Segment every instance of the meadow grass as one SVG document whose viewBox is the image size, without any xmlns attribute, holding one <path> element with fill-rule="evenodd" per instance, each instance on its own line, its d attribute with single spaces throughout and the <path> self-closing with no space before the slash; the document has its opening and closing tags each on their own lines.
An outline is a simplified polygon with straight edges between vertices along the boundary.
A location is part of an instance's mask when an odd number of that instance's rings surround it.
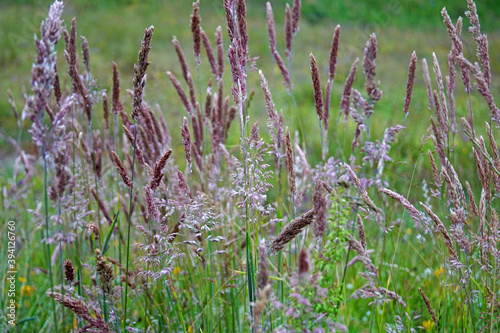
<svg viewBox="0 0 500 333">
<path fill-rule="evenodd" d="M 85 1 L 71 1 L 66 4 L 66 10 L 63 15 L 66 25 L 78 11 L 79 34 L 87 37 L 90 43 L 95 78 L 103 89 L 111 88 L 111 67 L 114 60 L 122 73 L 124 83 L 132 82 L 132 70 L 136 57 L 136 46 L 141 37 L 140 31 L 145 26 L 153 24 L 156 29 L 159 42 L 151 52 L 155 60 L 151 65 L 149 78 L 153 83 L 148 91 L 152 104 L 172 105 L 172 112 L 181 116 L 180 105 L 173 89 L 167 89 L 169 83 L 163 72 L 177 68 L 175 52 L 169 41 L 175 36 L 186 44 L 190 35 L 189 30 L 180 28 L 188 26 L 191 5 L 189 1 L 152 2 L 142 3 L 127 1 L 113 5 L 105 2 L 95 6 Z M 373 31 L 377 33 L 379 45 L 378 73 L 386 98 L 382 100 L 378 115 L 384 126 L 390 115 L 401 110 L 401 97 L 404 93 L 404 87 L 400 83 L 405 79 L 408 56 L 414 50 L 419 50 L 420 57 L 431 58 L 434 51 L 444 62 L 449 46 L 446 31 L 441 29 L 439 11 L 443 7 L 423 7 L 427 11 L 433 10 L 432 26 L 424 22 L 416 24 L 366 24 L 369 20 L 352 21 L 350 16 L 329 14 L 329 19 L 303 21 L 295 43 L 309 51 L 313 51 L 320 64 L 327 64 L 330 40 L 335 26 L 341 22 L 343 29 L 343 39 L 351 41 L 339 53 L 338 83 L 344 81 L 353 57 L 362 53 L 365 42 Z M 3 7 L 0 16 L 0 24 L 4 33 L 0 38 L 0 65 L 2 69 L 0 84 L 0 111 L 3 127 L 10 136 L 17 136 L 17 127 L 10 113 L 7 90 L 11 89 L 18 105 L 23 105 L 22 90 L 30 84 L 27 74 L 30 70 L 33 59 L 32 54 L 25 51 L 32 47 L 33 35 L 39 30 L 39 23 L 46 14 L 44 9 L 51 1 L 39 1 L 31 4 L 28 0 L 25 5 L 13 4 Z M 254 1 L 248 7 L 249 22 L 248 26 L 253 55 L 259 56 L 258 66 L 273 74 L 267 77 L 273 84 L 281 82 L 278 68 L 273 68 L 266 33 L 262 26 L 265 21 L 265 3 Z M 311 98 L 309 82 L 309 52 L 295 52 L 293 76 L 300 114 L 309 115 Z M 205 31 L 214 31 L 224 14 L 221 1 L 207 1 L 202 5 L 203 24 Z M 498 48 L 500 42 L 499 31 L 493 26 L 485 25 L 492 50 Z M 278 103 L 287 103 L 287 96 L 283 88 L 273 92 Z M 417 93 L 423 98 L 416 98 L 416 103 L 425 98 L 421 75 L 417 75 Z M 412 21 L 411 16 L 419 16 L 418 12 L 406 10 L 402 14 L 390 16 Z M 284 10 L 275 13 L 279 31 L 284 31 Z M 365 4 L 357 12 L 360 18 L 380 11 L 367 9 Z M 464 35 L 468 52 L 474 52 L 473 42 L 470 36 Z M 13 149 L 2 139 L 0 146 L 9 156 Z M 284 33 L 278 33 L 278 44 L 284 46 Z M 251 84 L 258 84 L 258 75 L 249 75 Z M 492 63 L 493 71 L 500 72 L 500 64 Z M 24 130 L 22 136 L 24 142 L 30 139 L 28 133 Z M 337 83 L 333 88 L 338 94 L 343 87 Z M 167 13 L 179 13 L 172 18 L 165 20 Z M 418 137 L 424 130 L 423 126 L 415 129 Z M 208 77 L 208 72 L 202 69 L 202 81 Z M 255 102 L 262 107 L 262 98 L 255 98 Z M 264 112 L 256 112 L 260 120 L 264 118 Z M 479 7 L 480 12 L 485 8 L 497 7 L 484 5 Z M 64 58 L 59 56 L 58 63 L 64 65 Z M 317 125 L 306 120 L 304 126 Z M 424 110 L 425 102 L 415 108 Z M 463 12 L 463 4 L 453 4 L 459 8 Z M 381 135 L 384 127 L 380 126 L 377 133 Z M 254 89 L 257 96 L 261 94 L 260 89 Z M 318 6 L 305 3 L 302 7 Z M 194 66 L 194 59 L 187 60 Z M 460 111 L 466 115 L 466 107 Z M 482 19 L 485 23 L 493 20 Z M 457 103 L 459 107 L 467 104 Z M 410 117 L 419 115 L 413 113 Z"/>
</svg>

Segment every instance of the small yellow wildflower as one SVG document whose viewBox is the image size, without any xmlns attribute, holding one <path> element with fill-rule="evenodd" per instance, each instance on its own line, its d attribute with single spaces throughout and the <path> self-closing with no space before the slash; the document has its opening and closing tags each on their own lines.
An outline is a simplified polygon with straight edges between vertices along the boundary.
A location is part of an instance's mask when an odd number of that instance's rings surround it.
<svg viewBox="0 0 500 333">
<path fill-rule="evenodd" d="M 26 282 L 26 278 L 22 277 L 19 277 L 19 282 L 24 283 Z"/>
<path fill-rule="evenodd" d="M 434 326 L 434 322 L 431 320 L 427 320 L 422 323 L 424 324 L 422 324 L 425 330 L 431 330 Z"/>
<path fill-rule="evenodd" d="M 407 228 L 406 231 L 406 235 L 411 235 L 412 233 L 412 229 L 411 228 Z"/>
<path fill-rule="evenodd" d="M 436 276 L 437 277 L 438 277 L 444 273 L 444 269 L 445 268 L 441 267 L 439 268 L 434 272 Z"/>
<path fill-rule="evenodd" d="M 180 271 L 180 267 L 176 267 L 173 271 L 174 276 L 175 275 L 179 273 Z"/>
<path fill-rule="evenodd" d="M 21 295 L 24 296 L 28 296 L 33 292 L 33 288 L 29 285 L 22 285 L 21 290 Z"/>
</svg>

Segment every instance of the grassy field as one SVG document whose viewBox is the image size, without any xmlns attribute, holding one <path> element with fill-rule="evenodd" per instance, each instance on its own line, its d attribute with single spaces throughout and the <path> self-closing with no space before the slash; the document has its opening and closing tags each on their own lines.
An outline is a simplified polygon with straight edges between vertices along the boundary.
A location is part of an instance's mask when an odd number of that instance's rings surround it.
<svg viewBox="0 0 500 333">
<path fill-rule="evenodd" d="M 497 212 L 500 162 L 484 125 L 490 123 L 495 137 L 500 137 L 494 117 L 478 90 L 466 94 L 458 71 L 455 92 L 458 133 L 440 136 L 451 123 L 443 122 L 432 132 L 430 117 L 439 118 L 429 107 L 421 60 L 427 58 L 433 88 L 439 91 L 432 68 L 432 52 L 436 54 L 444 77 L 448 74 L 448 53 L 452 44 L 439 12 L 445 4 L 454 22 L 467 9 L 467 1 L 372 1 L 303 1 L 299 33 L 294 40 L 293 62 L 287 63 L 293 85 L 293 98 L 285 89 L 281 72 L 269 50 L 265 1 L 247 0 L 248 53 L 268 80 L 276 110 L 284 110 L 281 130 L 290 129 L 290 150 L 282 139 L 278 166 L 272 157 L 273 134 L 268 131 L 268 111 L 258 69 L 247 72 L 248 97 L 244 103 L 234 102 L 230 89 L 233 79 L 227 57 L 221 81 L 212 74 L 203 46 L 199 71 L 193 53 L 193 39 L 190 29 L 191 1 L 67 1 L 62 17 L 68 31 L 73 17 L 77 18 L 78 67 L 92 96 L 90 123 L 86 117 L 80 93 L 58 105 L 51 94 L 48 106 L 61 112 L 65 103 L 73 103 L 61 124 L 42 117 L 47 129 L 39 145 L 29 132 L 33 122 L 27 118 L 20 127 L 11 111 L 6 90 L 10 89 L 20 114 L 24 105 L 23 93 L 31 94 L 31 68 L 36 55 L 32 35 L 39 36 L 40 22 L 45 19 L 50 1 L 26 1 L 0 5 L 0 132 L 2 211 L 5 221 L 15 221 L 15 293 L 17 327 L 8 326 L 9 277 L 10 223 L 1 225 L 2 236 L 0 331 L 25 332 L 76 331 L 88 325 L 96 331 L 185 332 L 338 332 L 398 332 L 427 331 L 450 332 L 494 332 L 500 329 L 497 277 L 500 262 Z M 248 109 L 249 122 L 240 129 L 238 114 L 219 146 L 213 118 L 205 118 L 205 133 L 197 138 L 196 117 L 185 120 L 193 143 L 191 162 L 185 151 L 186 134 L 180 130 L 187 112 L 165 71 L 171 71 L 186 87 L 171 39 L 177 36 L 192 74 L 196 100 L 205 112 L 207 81 L 212 80 L 212 92 L 220 82 L 231 106 Z M 154 105 L 159 104 L 172 140 L 141 123 L 137 144 L 143 155 L 136 154 L 134 141 L 122 135 L 122 122 L 133 133 L 133 118 L 110 117 L 108 130 L 100 98 L 105 91 L 111 106 L 114 61 L 120 74 L 121 98 L 126 115 L 133 112 L 134 69 L 145 28 L 155 25 L 143 100 L 154 110 L 151 117 L 161 119 Z M 360 58 L 354 86 L 366 98 L 363 70 L 364 47 L 372 32 L 377 36 L 376 80 L 384 95 L 374 105 L 373 117 L 363 116 L 359 148 L 351 148 L 357 125 L 354 116 L 336 126 L 341 98 L 352 62 Z M 318 123 L 310 67 L 310 52 L 316 57 L 323 90 L 327 82 L 333 30 L 341 24 L 337 69 L 333 83 L 329 128 L 324 137 Z M 477 2 L 482 32 L 488 34 L 492 96 L 500 96 L 500 48 L 500 6 L 494 1 Z M 222 1 L 201 0 L 201 24 L 214 48 L 216 27 L 222 27 L 225 52 L 230 44 Z M 73 94 L 63 37 L 55 47 L 63 97 Z M 278 52 L 285 58 L 285 1 L 273 1 Z M 418 60 L 409 115 L 403 112 L 409 61 L 415 49 Z M 271 253 L 285 230 L 300 221 L 308 224 L 277 253 Z M 476 45 L 464 17 L 463 56 L 475 62 Z M 153 186 L 155 164 L 168 149 L 173 149 L 158 188 Z M 123 184 L 110 150 L 117 152 L 134 184 L 132 189 Z M 459 118 L 468 116 L 468 104 L 473 112 L 477 142 L 469 139 Z M 88 38 L 92 73 L 87 72 L 82 60 L 80 35 Z M 66 259 L 71 259 L 79 284 L 63 278 Z M 406 124 L 393 143 L 386 140 L 387 127 Z M 256 121 L 264 143 L 259 142 L 251 128 Z M 433 154 L 438 170 L 434 171 L 428 154 Z M 431 311 L 418 290 L 425 292 Z M 407 201 L 381 187 L 400 193 Z M 325 232 L 317 231 L 322 220 Z M 47 165 L 43 152 L 47 148 Z"/>
<path fill-rule="evenodd" d="M 309 52 L 313 52 L 322 66 L 322 73 L 326 73 L 331 39 L 334 27 L 341 23 L 343 47 L 339 49 L 339 63 L 337 77 L 334 87 L 338 95 L 341 91 L 350 67 L 356 57 L 362 57 L 364 47 L 369 35 L 374 32 L 378 35 L 379 51 L 377 74 L 386 97 L 381 102 L 375 116 L 380 126 L 377 134 L 382 134 L 388 120 L 395 114 L 401 115 L 407 69 L 412 50 L 417 50 L 419 59 L 426 58 L 430 62 L 434 51 L 444 67 L 450 43 L 442 26 L 439 3 L 427 6 L 421 3 L 422 13 L 412 8 L 400 8 L 403 14 L 394 15 L 383 24 L 371 24 L 370 13 L 382 13 L 388 10 L 381 5 L 371 12 L 364 4 L 357 20 L 354 14 L 333 16 L 335 12 L 343 13 L 340 1 L 335 7 L 325 10 L 327 17 L 317 21 L 312 14 L 321 1 L 304 1 L 304 10 L 309 10 L 302 16 L 311 17 L 311 21 L 303 21 L 296 42 L 304 52 L 296 52 L 292 73 L 301 115 L 307 119 L 312 110 L 307 108 L 312 100 L 309 69 Z M 70 1 L 63 16 L 67 25 L 77 15 L 79 35 L 87 37 L 90 43 L 93 74 L 100 87 L 109 91 L 111 84 L 111 68 L 113 60 L 118 64 L 124 87 L 130 89 L 142 28 L 154 24 L 156 44 L 152 50 L 152 63 L 149 75 L 150 85 L 147 93 L 151 104 L 168 105 L 174 116 L 181 115 L 180 102 L 165 73 L 167 69 L 180 73 L 171 40 L 173 36 L 177 36 L 186 53 L 190 52 L 191 36 L 188 28 L 191 5 L 190 1 L 176 1 L 170 2 L 150 1 L 145 3 L 126 1 L 118 5 L 102 4 L 95 7 L 85 1 Z M 4 33 L 0 40 L 0 65 L 2 69 L 0 84 L 0 114 L 4 120 L 2 126 L 10 136 L 15 136 L 17 132 L 15 121 L 10 115 L 7 90 L 11 89 L 19 107 L 23 104 L 22 92 L 29 84 L 29 74 L 34 55 L 26 50 L 33 49 L 33 36 L 39 28 L 38 24 L 44 17 L 48 1 L 40 1 L 35 4 L 4 6 L 0 16 L 0 25 Z M 262 26 L 265 22 L 265 1 L 250 1 L 249 6 L 249 31 L 251 46 L 250 55 L 260 57 L 256 65 L 267 73 L 276 73 L 268 78 L 275 83 L 281 82 L 278 67 L 273 68 L 266 31 Z M 202 25 L 212 39 L 224 11 L 219 1 L 206 1 L 201 10 L 203 17 Z M 425 89 L 418 89 L 410 119 L 421 119 L 421 113 L 430 114 L 426 107 Z M 278 26 L 278 44 L 284 50 L 284 1 L 278 1 L 275 16 Z M 484 19 L 491 49 L 500 48 L 500 32 L 490 23 L 498 19 L 498 15 L 489 20 Z M 250 73 L 248 80 L 258 97 L 260 93 L 258 73 Z M 498 12 L 498 6 L 479 3 L 479 9 L 492 15 Z M 257 119 L 264 119 L 263 98 L 254 98 L 259 105 L 256 112 Z M 471 56 L 475 49 L 472 39 L 465 34 L 465 48 Z M 411 128 L 418 138 L 429 124 L 414 122 L 420 126 Z M 284 89 L 275 92 L 280 104 L 288 102 Z M 461 8 L 463 14 L 465 6 L 457 0 L 452 6 L 455 13 Z M 61 71 L 68 70 L 62 55 L 58 60 Z M 500 61 L 492 61 L 493 72 L 500 71 Z M 203 67 L 201 81 L 205 82 L 209 72 Z M 417 87 L 424 87 L 420 70 Z M 11 147 L 3 142 L 2 150 L 12 151 Z M 418 17 L 427 17 L 429 21 L 417 22 Z M 364 82 L 357 79 L 358 90 Z M 499 55 L 491 54 L 492 59 L 498 59 Z M 458 114 L 467 114 L 463 107 Z M 24 139 L 28 140 L 30 136 L 25 133 Z M 59 45 L 57 49 L 61 52 L 63 45 Z M 423 15 L 432 11 L 433 16 Z M 190 64 L 194 67 L 194 61 L 191 57 Z M 170 13 L 178 13 L 173 19 Z M 485 11 L 486 5 L 493 10 Z M 19 19 L 23 25 L 18 26 Z"/>
</svg>

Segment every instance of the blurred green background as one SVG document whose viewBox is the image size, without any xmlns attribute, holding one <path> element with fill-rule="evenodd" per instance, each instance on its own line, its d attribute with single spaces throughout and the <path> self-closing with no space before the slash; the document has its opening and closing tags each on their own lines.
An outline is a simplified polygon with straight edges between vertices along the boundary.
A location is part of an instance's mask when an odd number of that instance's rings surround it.
<svg viewBox="0 0 500 333">
<path fill-rule="evenodd" d="M 338 23 L 342 26 L 339 59 L 332 100 L 332 119 L 337 117 L 339 98 L 349 69 L 356 56 L 362 60 L 364 45 L 373 31 L 377 34 L 379 50 L 377 61 L 377 77 L 385 94 L 376 107 L 372 122 L 374 136 L 381 136 L 386 126 L 403 122 L 404 116 L 402 111 L 408 64 L 412 51 L 416 50 L 419 59 L 416 84 L 405 138 L 410 146 L 417 146 L 429 123 L 430 112 L 427 107 L 427 97 L 422 78 L 421 59 L 425 57 L 432 65 L 432 51 L 437 53 L 444 76 L 447 72 L 447 54 L 451 45 L 441 20 L 440 11 L 445 5 L 454 21 L 466 11 L 467 1 L 419 0 L 413 1 L 383 0 L 336 1 L 326 0 L 303 0 L 302 14 L 292 69 L 295 96 L 298 103 L 299 112 L 295 112 L 281 82 L 281 77 L 270 56 L 267 38 L 265 0 L 247 0 L 251 56 L 258 56 L 257 66 L 262 69 L 269 80 L 277 108 L 284 108 L 288 126 L 299 129 L 299 118 L 306 133 L 315 133 L 317 124 L 314 108 L 309 68 L 309 52 L 314 53 L 320 66 L 323 86 L 326 82 L 329 51 L 333 30 Z M 116 61 L 121 75 L 123 103 L 128 107 L 131 103 L 124 89 L 131 89 L 133 70 L 144 29 L 151 25 L 155 26 L 145 99 L 152 105 L 158 103 L 166 114 L 169 125 L 175 136 L 185 113 L 165 71 L 170 70 L 180 77 L 180 70 L 171 40 L 174 35 L 179 39 L 188 59 L 192 72 L 196 73 L 189 22 L 193 2 L 189 0 L 149 1 L 124 0 L 114 1 L 84 0 L 65 1 L 64 19 L 67 27 L 75 16 L 78 23 L 77 35 L 87 37 L 91 50 L 92 73 L 101 89 L 110 90 L 112 61 Z M 51 1 L 43 0 L 0 1 L 0 126 L 6 135 L 17 138 L 19 132 L 8 102 L 7 89 L 11 88 L 19 110 L 23 108 L 23 90 L 29 90 L 31 65 L 34 57 L 33 35 L 38 32 L 41 20 L 45 17 Z M 493 90 L 499 92 L 496 74 L 500 72 L 500 25 L 500 2 L 496 0 L 478 0 L 477 4 L 483 31 L 488 34 L 493 74 Z M 200 0 L 202 25 L 214 44 L 213 34 L 218 24 L 223 26 L 226 48 L 228 44 L 222 0 Z M 258 74 L 249 72 L 250 89 L 255 91 L 251 112 L 251 121 L 260 120 L 262 128 L 265 123 L 265 112 Z M 284 16 L 285 0 L 271 1 L 275 15 L 279 51 L 284 58 Z M 468 21 L 464 16 L 464 42 L 466 55 L 474 60 L 475 46 L 467 30 Z M 458 117 L 466 115 L 462 82 L 458 79 L 456 99 Z M 60 77 L 63 83 L 68 83 L 67 68 L 62 52 L 63 42 L 57 46 Z M 210 74 L 206 58 L 203 53 L 201 71 L 201 84 L 204 88 Z M 30 148 L 27 130 L 30 125 L 26 120 L 21 142 L 26 149 Z M 4 140 L 0 140 L 0 152 L 10 155 L 14 149 Z M 360 69 L 354 86 L 362 91 L 364 81 Z M 482 102 L 479 117 L 487 117 L 488 113 Z M 319 147 L 319 137 L 310 139 L 311 146 Z M 231 82 L 226 66 L 226 93 Z M 102 108 L 99 104 L 95 109 L 99 114 Z"/>
</svg>

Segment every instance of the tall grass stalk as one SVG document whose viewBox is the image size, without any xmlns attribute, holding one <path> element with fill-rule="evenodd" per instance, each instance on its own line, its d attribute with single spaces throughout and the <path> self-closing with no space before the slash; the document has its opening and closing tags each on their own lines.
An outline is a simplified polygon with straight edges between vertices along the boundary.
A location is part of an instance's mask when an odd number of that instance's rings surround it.
<svg viewBox="0 0 500 333">
<path fill-rule="evenodd" d="M 46 247 L 46 257 L 48 269 L 48 278 L 51 290 L 54 290 L 52 275 L 52 267 L 50 253 L 50 245 L 48 241 L 50 236 L 49 227 L 49 220 L 48 197 L 48 170 L 46 153 L 45 148 L 45 141 L 43 141 L 42 146 L 42 153 L 44 172 L 44 203 L 45 225 L 45 229 Z M 58 325 L 56 309 L 55 301 L 53 298 L 51 301 L 52 306 L 55 329 L 56 333 L 59 333 Z M 43 124 L 44 113 L 42 113 L 42 119 L 41 123 Z"/>
<path fill-rule="evenodd" d="M 122 329 L 125 330 L 126 324 L 127 314 L 128 296 L 129 274 L 130 248 L 130 241 L 131 223 L 133 208 L 133 185 L 129 189 L 129 219 L 127 225 L 127 233 L 126 256 L 126 265 L 125 282 L 124 301 L 123 314 Z M 135 167 L 136 148 L 137 140 L 137 132 L 138 120 L 135 120 L 134 131 L 134 135 L 132 163 L 132 173 L 131 178 L 132 184 L 134 183 Z"/>
</svg>

